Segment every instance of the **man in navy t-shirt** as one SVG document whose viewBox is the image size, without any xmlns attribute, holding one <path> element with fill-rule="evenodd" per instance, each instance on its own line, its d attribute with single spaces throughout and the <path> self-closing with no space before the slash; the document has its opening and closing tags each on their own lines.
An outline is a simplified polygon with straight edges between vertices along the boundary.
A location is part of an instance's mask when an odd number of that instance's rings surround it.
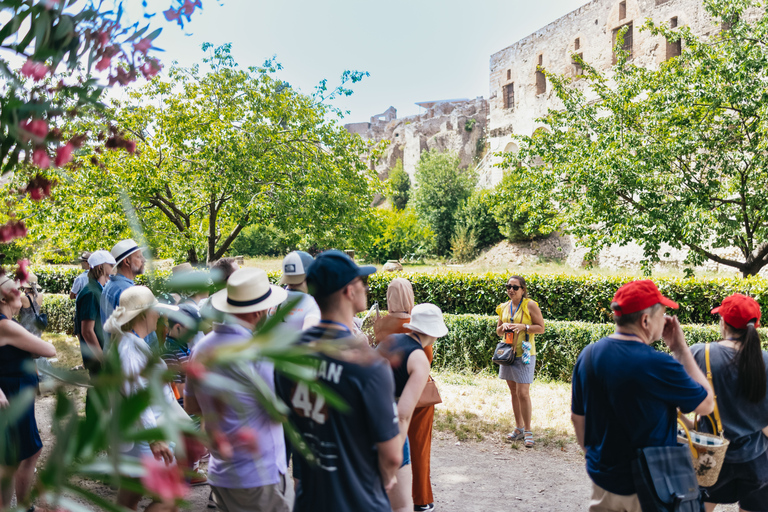
<svg viewBox="0 0 768 512">
<path fill-rule="evenodd" d="M 318 256 L 306 272 L 309 291 L 316 298 L 321 314 L 320 324 L 305 331 L 300 341 L 326 348 L 316 357 L 315 366 L 318 381 L 342 399 L 348 406 L 343 412 L 326 404 L 323 398 L 309 389 L 307 385 L 295 382 L 281 375 L 276 375 L 276 387 L 278 394 L 291 409 L 290 420 L 298 429 L 312 456 L 309 462 L 294 449 L 294 464 L 298 464 L 300 479 L 296 492 L 294 512 L 324 511 L 333 512 L 390 512 L 390 503 L 385 491 L 393 485 L 396 472 L 401 465 L 404 437 L 400 436 L 394 393 L 394 381 L 388 363 L 373 352 L 364 340 L 359 340 L 352 334 L 354 314 L 367 310 L 367 276 L 376 271 L 374 267 L 359 267 L 341 251 L 326 251 Z"/>
<path fill-rule="evenodd" d="M 612 306 L 617 332 L 582 350 L 574 369 L 572 383 L 572 419 L 579 443 L 586 453 L 587 471 L 593 482 L 593 491 L 589 511 L 641 511 L 633 481 L 631 464 L 639 448 L 676 445 L 676 417 L 678 408 L 684 413 L 695 412 L 702 415 L 711 413 L 714 405 L 713 393 L 705 377 L 694 361 L 677 318 L 665 315 L 665 306 L 677 309 L 677 304 L 661 294 L 655 284 L 647 279 L 626 284 L 615 293 Z M 655 350 L 650 345 L 661 337 L 675 358 Z"/>
</svg>

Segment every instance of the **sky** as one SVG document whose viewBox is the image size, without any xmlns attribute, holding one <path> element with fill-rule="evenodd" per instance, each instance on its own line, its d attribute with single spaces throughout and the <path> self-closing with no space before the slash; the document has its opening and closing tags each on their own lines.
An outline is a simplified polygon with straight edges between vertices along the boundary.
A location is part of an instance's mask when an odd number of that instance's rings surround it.
<svg viewBox="0 0 768 512">
<path fill-rule="evenodd" d="M 387 2 L 364 0 L 282 0 L 268 2 L 252 0 L 203 0 L 204 10 L 193 13 L 192 22 L 181 29 L 157 16 L 152 21 L 153 27 L 162 26 L 164 30 L 154 44 L 165 51 L 159 55 L 166 67 L 174 60 L 184 67 L 200 62 L 204 55 L 200 47 L 204 41 L 218 45 L 232 42 L 232 54 L 241 66 L 259 65 L 274 54 L 284 67 L 278 76 L 303 92 L 312 93 L 319 80 L 328 79 L 329 86 L 338 85 L 342 71 L 349 69 L 369 72 L 371 76 L 354 85 L 354 95 L 332 102 L 336 106 L 350 111 L 343 122 L 361 122 L 394 106 L 400 117 L 420 113 L 416 102 L 460 98 L 488 97 L 489 59 L 491 55 L 584 4 L 586 0 L 501 1 L 497 0 L 391 0 Z M 169 3 L 155 0 L 154 5 Z"/>
</svg>

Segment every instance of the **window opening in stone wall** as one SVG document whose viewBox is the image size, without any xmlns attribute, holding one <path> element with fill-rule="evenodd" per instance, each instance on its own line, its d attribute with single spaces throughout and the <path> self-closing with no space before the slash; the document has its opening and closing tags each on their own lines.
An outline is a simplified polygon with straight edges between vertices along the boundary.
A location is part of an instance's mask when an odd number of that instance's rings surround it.
<svg viewBox="0 0 768 512">
<path fill-rule="evenodd" d="M 670 28 L 677 28 L 678 24 L 678 17 L 672 17 L 670 20 Z"/>
<path fill-rule="evenodd" d="M 507 70 L 507 80 L 511 79 L 511 70 Z"/>
<path fill-rule="evenodd" d="M 506 109 L 513 109 L 515 104 L 514 91 L 514 83 L 509 83 L 504 88 L 504 101 L 505 101 L 504 105 Z"/>
<path fill-rule="evenodd" d="M 628 27 L 624 35 L 624 39 L 623 44 L 621 48 L 628 53 L 628 56 L 631 60 L 632 56 L 633 40 L 633 25 L 631 22 L 628 24 L 613 30 L 612 46 L 615 47 L 618 36 L 619 31 L 625 27 Z M 613 58 L 613 64 L 617 63 L 617 56 L 614 51 Z"/>
<path fill-rule="evenodd" d="M 580 39 L 578 38 L 576 38 L 574 42 L 574 48 L 575 50 L 579 50 L 580 48 Z"/>
<path fill-rule="evenodd" d="M 623 1 L 619 3 L 619 20 L 622 20 L 626 18 L 626 1 Z"/>
<path fill-rule="evenodd" d="M 655 0 L 655 4 L 656 6 L 661 5 L 669 1 L 670 0 Z"/>
<path fill-rule="evenodd" d="M 542 94 L 546 92 L 546 77 L 542 70 L 536 70 L 536 95 Z"/>
<path fill-rule="evenodd" d="M 676 41 L 666 40 L 666 60 L 676 57 L 681 55 L 682 45 L 682 40 L 680 39 Z M 670 28 L 676 28 L 678 25 L 678 17 L 672 17 L 670 20 Z"/>
<path fill-rule="evenodd" d="M 572 62 L 574 66 L 574 74 L 577 76 L 582 76 L 584 73 L 583 66 L 582 68 L 581 62 L 574 58 Z M 583 61 L 583 53 L 579 53 L 578 58 Z"/>
</svg>

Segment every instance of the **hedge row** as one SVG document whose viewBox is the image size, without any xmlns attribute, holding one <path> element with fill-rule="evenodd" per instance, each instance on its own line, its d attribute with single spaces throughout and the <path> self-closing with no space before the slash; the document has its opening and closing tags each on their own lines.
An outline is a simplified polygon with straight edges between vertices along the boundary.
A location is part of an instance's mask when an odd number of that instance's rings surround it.
<svg viewBox="0 0 768 512">
<path fill-rule="evenodd" d="M 394 277 L 406 277 L 413 285 L 416 303 L 429 302 L 436 304 L 446 313 L 491 315 L 498 304 L 507 300 L 504 287 L 511 274 L 488 273 L 484 274 L 470 274 L 455 272 L 437 274 L 415 273 L 379 273 L 371 275 L 369 301 L 378 301 L 382 309 L 386 309 L 386 288 Z M 529 274 L 524 276 L 528 284 L 529 296 L 539 304 L 546 320 L 580 321 L 594 323 L 611 323 L 610 302 L 616 290 L 632 278 L 624 276 Z M 768 307 L 768 280 L 760 278 L 738 278 L 699 279 L 661 278 L 654 280 L 663 293 L 679 303 L 682 307 L 675 313 L 683 324 L 717 324 L 717 318 L 709 312 L 728 295 L 737 292 L 752 295 L 766 311 Z M 52 266 L 41 266 L 32 269 L 38 276 L 40 285 L 49 293 L 68 293 L 74 278 L 80 273 L 81 269 Z M 142 275 L 136 280 L 140 285 L 150 282 L 154 292 L 165 290 L 169 271 L 159 271 L 148 276 Z M 275 283 L 280 277 L 280 272 L 270 272 L 269 277 Z"/>
<path fill-rule="evenodd" d="M 447 369 L 477 371 L 491 369 L 495 371 L 496 366 L 491 361 L 492 353 L 499 339 L 495 332 L 497 317 L 476 315 L 448 315 L 444 316 L 450 333 L 436 342 L 433 367 L 437 369 Z M 613 324 L 593 324 L 581 322 L 557 321 L 547 321 L 545 333 L 536 337 L 537 354 L 536 361 L 537 378 L 541 378 L 569 382 L 573 367 L 580 352 L 586 345 L 614 331 Z M 42 311 L 48 313 L 49 325 L 47 331 L 73 334 L 74 301 L 63 295 L 45 295 Z M 689 344 L 718 340 L 717 326 L 685 325 L 683 329 Z M 665 349 L 661 342 L 656 348 Z"/>
</svg>

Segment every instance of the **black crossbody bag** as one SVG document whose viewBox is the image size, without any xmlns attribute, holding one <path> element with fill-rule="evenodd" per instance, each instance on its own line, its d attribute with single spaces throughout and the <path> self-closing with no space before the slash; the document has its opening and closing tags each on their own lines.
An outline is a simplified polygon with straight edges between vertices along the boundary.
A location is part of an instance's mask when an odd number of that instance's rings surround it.
<svg viewBox="0 0 768 512">
<path fill-rule="evenodd" d="M 705 512 L 689 448 L 685 446 L 663 447 L 649 447 L 638 449 L 636 458 L 632 462 L 633 481 L 643 512 Z M 590 352 L 585 355 L 585 362 L 590 380 L 595 384 L 605 387 L 597 377 L 592 362 L 594 344 L 586 348 Z"/>
</svg>

